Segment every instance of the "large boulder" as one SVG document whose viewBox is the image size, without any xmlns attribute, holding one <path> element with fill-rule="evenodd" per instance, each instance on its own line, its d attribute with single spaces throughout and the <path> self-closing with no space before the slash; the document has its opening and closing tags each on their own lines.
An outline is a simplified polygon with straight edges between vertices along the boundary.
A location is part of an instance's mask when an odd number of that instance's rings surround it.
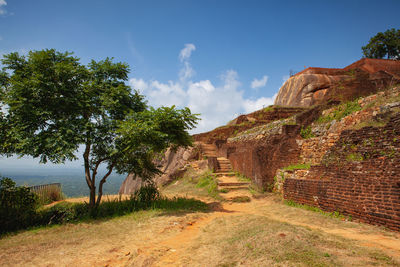
<svg viewBox="0 0 400 267">
<path fill-rule="evenodd" d="M 199 155 L 199 149 L 195 146 L 193 147 L 184 148 L 180 147 L 175 150 L 170 148 L 163 154 L 161 159 L 158 160 L 157 164 L 162 172 L 162 174 L 155 176 L 153 180 L 158 186 L 167 184 L 174 180 L 183 176 L 186 171 L 186 167 L 187 163 L 191 160 L 198 159 Z M 125 179 L 120 187 L 119 194 L 132 194 L 144 185 L 145 181 L 131 173 Z"/>
<path fill-rule="evenodd" d="M 289 78 L 280 89 L 275 101 L 275 105 L 294 107 L 308 107 L 317 104 L 325 103 L 331 100 L 341 101 L 367 95 L 386 88 L 400 81 L 400 61 L 377 59 L 370 59 L 364 58 L 342 69 L 316 68 L 308 68 Z"/>
</svg>

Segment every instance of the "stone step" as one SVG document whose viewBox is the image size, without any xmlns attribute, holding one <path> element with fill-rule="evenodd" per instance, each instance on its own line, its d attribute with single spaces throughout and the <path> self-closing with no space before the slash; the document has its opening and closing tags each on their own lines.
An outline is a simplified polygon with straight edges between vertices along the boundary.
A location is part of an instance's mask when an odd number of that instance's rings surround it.
<svg viewBox="0 0 400 267">
<path fill-rule="evenodd" d="M 249 188 L 249 186 L 220 186 L 219 185 L 218 190 L 226 189 L 230 192 L 235 191 L 242 191 L 240 190 L 248 192 Z"/>
<path fill-rule="evenodd" d="M 250 183 L 248 182 L 218 182 L 218 184 L 217 182 L 218 186 L 237 186 L 250 185 Z"/>
<path fill-rule="evenodd" d="M 230 169 L 217 169 L 215 173 L 227 173 L 233 171 Z"/>
<path fill-rule="evenodd" d="M 220 176 L 235 176 L 235 173 L 233 172 L 216 172 L 215 175 Z"/>
</svg>

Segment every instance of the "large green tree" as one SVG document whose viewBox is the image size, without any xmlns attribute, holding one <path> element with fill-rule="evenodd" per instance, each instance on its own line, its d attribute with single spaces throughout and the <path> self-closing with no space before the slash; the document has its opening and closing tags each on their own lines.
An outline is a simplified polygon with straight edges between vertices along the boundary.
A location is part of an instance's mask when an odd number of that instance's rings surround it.
<svg viewBox="0 0 400 267">
<path fill-rule="evenodd" d="M 40 162 L 62 163 L 68 160 L 77 160 L 78 147 L 83 147 L 83 157 L 86 182 L 90 190 L 90 208 L 98 207 L 103 193 L 103 185 L 113 170 L 119 173 L 133 173 L 145 179 L 149 179 L 159 171 L 152 161 L 154 154 L 170 146 L 191 146 L 191 137 L 187 131 L 197 124 L 198 117 L 187 108 L 163 107 L 156 109 L 147 106 L 143 96 L 125 84 L 130 69 L 126 63 L 114 63 L 110 58 L 100 61 L 92 61 L 86 66 L 81 64 L 78 59 L 68 52 L 62 53 L 51 50 L 31 51 L 26 57 L 13 52 L 2 59 L 3 69 L 1 76 L 1 100 L 3 112 L 0 116 L 1 129 L 0 134 L 2 138 L 0 153 L 5 154 L 29 155 L 40 158 Z M 106 175 L 100 177 L 96 199 L 96 181 L 99 168 L 103 164 L 107 166 Z"/>
<path fill-rule="evenodd" d="M 387 57 L 387 59 L 393 59 L 400 60 L 400 29 L 397 30 L 393 28 L 382 33 L 382 32 L 377 33 L 374 37 L 372 37 L 367 45 L 362 47 L 363 53 L 365 57 L 372 58 L 382 58 Z"/>
</svg>

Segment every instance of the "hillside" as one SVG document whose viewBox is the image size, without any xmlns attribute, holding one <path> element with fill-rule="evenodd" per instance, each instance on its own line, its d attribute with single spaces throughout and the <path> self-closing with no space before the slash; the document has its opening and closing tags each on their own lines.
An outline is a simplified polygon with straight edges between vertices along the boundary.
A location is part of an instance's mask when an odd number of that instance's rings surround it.
<svg viewBox="0 0 400 267">
<path fill-rule="evenodd" d="M 363 59 L 343 69 L 333 69 L 311 68 L 290 78 L 282 87 L 278 95 L 277 102 L 290 106 L 272 106 L 237 118 L 226 125 L 206 133 L 194 135 L 196 143 L 191 158 L 208 158 L 208 164 L 211 169 L 217 170 L 219 165 L 228 163 L 233 170 L 247 177 L 262 190 L 278 192 L 286 199 L 317 207 L 330 212 L 338 212 L 349 215 L 364 222 L 382 225 L 394 230 L 400 230 L 399 202 L 400 188 L 400 87 L 392 85 L 398 82 L 400 63 L 392 60 L 371 60 Z M 339 72 L 346 75 L 341 82 L 332 82 L 325 90 L 324 96 L 318 101 L 302 101 L 309 97 L 308 93 L 303 94 L 307 88 L 316 88 L 321 85 L 318 81 L 307 80 L 306 85 L 300 88 L 294 80 L 304 80 L 303 75 L 335 75 Z M 180 170 L 166 180 L 156 180 L 161 184 L 167 184 L 175 178 L 183 176 L 189 161 L 182 158 L 183 151 L 166 162 L 177 161 L 181 162 L 174 170 Z M 300 93 L 280 98 L 289 88 L 293 94 L 298 89 Z M 291 103 L 297 103 L 299 94 L 303 107 L 293 107 Z M 122 185 L 121 189 L 128 190 Z M 210 149 L 215 152 L 208 153 Z"/>
<path fill-rule="evenodd" d="M 220 176 L 216 179 L 211 176 L 201 160 L 191 162 L 186 175 L 168 186 L 162 188 L 163 195 L 173 196 L 184 195 L 201 199 L 208 203 L 209 209 L 205 212 L 189 210 L 174 211 L 166 209 L 151 210 L 136 212 L 122 217 L 75 224 L 69 224 L 26 231 L 0 239 L 0 266 L 183 266 L 364 266 L 400 266 L 400 235 L 378 227 L 349 221 L 348 217 L 333 213 L 325 213 L 320 210 L 309 211 L 310 207 L 300 208 L 290 202 L 284 202 L 277 194 L 255 192 L 242 177 Z M 216 189 L 212 186 L 216 181 L 220 184 Z"/>
</svg>

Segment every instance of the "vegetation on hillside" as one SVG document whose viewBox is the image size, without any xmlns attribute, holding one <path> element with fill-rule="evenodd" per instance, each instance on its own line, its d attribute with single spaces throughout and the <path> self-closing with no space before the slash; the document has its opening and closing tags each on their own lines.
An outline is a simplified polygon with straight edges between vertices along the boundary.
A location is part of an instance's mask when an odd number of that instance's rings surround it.
<svg viewBox="0 0 400 267">
<path fill-rule="evenodd" d="M 76 203 L 72 203 L 64 201 L 50 207 L 41 205 L 40 204 L 37 196 L 26 187 L 17 187 L 11 179 L 7 178 L 3 178 L 0 182 L 0 235 L 5 233 L 28 228 L 58 224 L 70 223 L 101 219 L 125 215 L 139 210 L 156 209 L 174 211 L 184 210 L 187 211 L 205 211 L 208 209 L 206 204 L 198 200 L 178 197 L 168 198 L 162 196 L 155 185 L 150 182 L 128 198 L 109 199 L 101 202 L 97 209 L 90 209 L 87 203 L 82 202 Z"/>
<path fill-rule="evenodd" d="M 392 28 L 382 33 L 382 32 L 377 33 L 376 35 L 372 37 L 367 45 L 362 47 L 363 53 L 365 57 L 370 58 L 382 58 L 387 57 L 387 59 L 393 59 L 400 60 L 400 29 L 396 29 Z"/>
<path fill-rule="evenodd" d="M 174 106 L 155 109 L 148 107 L 143 96 L 136 91 L 131 93 L 131 87 L 125 84 L 129 71 L 129 66 L 124 63 L 115 63 L 109 58 L 99 61 L 92 60 L 87 66 L 81 64 L 78 59 L 67 52 L 63 53 L 51 50 L 31 51 L 26 57 L 14 52 L 5 56 L 1 61 L 4 67 L 0 74 L 0 108 L 7 111 L 0 114 L 0 154 L 10 155 L 14 153 L 21 156 L 26 155 L 40 158 L 40 162 L 62 163 L 68 160 L 76 160 L 79 146 L 84 146 L 83 156 L 86 182 L 90 190 L 89 206 L 94 209 L 100 205 L 103 192 L 103 185 L 113 170 L 119 173 L 133 173 L 143 179 L 150 179 L 159 172 L 153 161 L 154 154 L 170 146 L 189 146 L 192 141 L 188 131 L 196 125 L 198 117 L 187 108 L 177 110 Z M 107 172 L 100 180 L 96 197 L 96 183 L 99 165 L 107 165 Z"/>
</svg>

